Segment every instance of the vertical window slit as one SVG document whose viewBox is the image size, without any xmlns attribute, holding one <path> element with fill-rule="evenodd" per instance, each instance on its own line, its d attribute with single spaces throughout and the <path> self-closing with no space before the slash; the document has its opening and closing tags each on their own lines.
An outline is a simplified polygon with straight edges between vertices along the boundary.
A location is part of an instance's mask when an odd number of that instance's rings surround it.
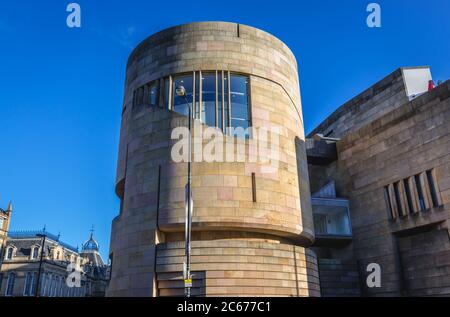
<svg viewBox="0 0 450 317">
<path fill-rule="evenodd" d="M 257 202 L 256 191 L 256 177 L 255 173 L 252 173 L 252 194 L 253 202 Z"/>
<path fill-rule="evenodd" d="M 397 205 L 398 211 L 399 216 L 404 216 L 404 211 L 403 213 L 404 207 L 401 200 L 399 188 L 399 182 L 396 183 L 394 183 L 394 190 L 395 200 Z"/>
<path fill-rule="evenodd" d="M 424 195 L 422 188 L 420 177 L 420 175 L 415 175 L 414 177 L 416 185 L 419 201 L 420 206 L 420 210 L 426 210 Z"/>
<path fill-rule="evenodd" d="M 436 182 L 433 176 L 432 170 L 428 170 L 426 173 L 428 183 L 430 191 L 433 207 L 439 207 L 440 203 L 438 198 L 438 194 L 437 189 Z"/>
<path fill-rule="evenodd" d="M 388 207 L 389 215 L 391 219 L 391 220 L 395 220 L 395 215 L 392 204 L 391 203 L 391 199 L 389 191 L 389 186 L 385 186 L 384 191 L 385 189 L 385 199 Z"/>
</svg>

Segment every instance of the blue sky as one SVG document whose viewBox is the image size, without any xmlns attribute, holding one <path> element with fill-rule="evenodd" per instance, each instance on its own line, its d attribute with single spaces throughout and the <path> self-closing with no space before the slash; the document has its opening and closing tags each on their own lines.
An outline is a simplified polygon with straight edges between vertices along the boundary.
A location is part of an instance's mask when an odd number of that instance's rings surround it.
<svg viewBox="0 0 450 317">
<path fill-rule="evenodd" d="M 450 0 L 421 1 L 417 0 L 400 0 L 378 1 L 382 9 L 382 28 L 372 30 L 366 26 L 366 6 L 371 1 L 355 0 L 289 1 L 196 1 L 78 0 L 82 10 L 82 29 L 69 29 L 66 25 L 66 6 L 72 1 L 56 0 L 3 1 L 0 11 L 0 207 L 6 208 L 8 201 L 13 200 L 14 212 L 11 229 L 38 229 L 46 225 L 49 231 L 62 234 L 62 239 L 76 246 L 87 238 L 92 224 L 105 257 L 108 252 L 111 219 L 118 214 L 119 202 L 114 193 L 115 173 L 126 60 L 133 47 L 152 33 L 173 25 L 195 21 L 219 20 L 237 22 L 261 28 L 282 39 L 293 51 L 299 62 L 303 109 L 307 133 L 340 105 L 400 66 L 431 65 L 434 80 L 450 78 Z"/>
</svg>

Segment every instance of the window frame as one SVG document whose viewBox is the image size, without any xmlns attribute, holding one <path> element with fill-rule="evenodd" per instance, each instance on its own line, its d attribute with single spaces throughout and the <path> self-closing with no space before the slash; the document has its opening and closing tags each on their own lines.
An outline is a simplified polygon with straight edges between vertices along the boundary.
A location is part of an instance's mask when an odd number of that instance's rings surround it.
<svg viewBox="0 0 450 317">
<path fill-rule="evenodd" d="M 9 272 L 6 286 L 5 291 L 5 296 L 7 297 L 11 297 L 14 295 L 14 291 L 16 275 L 14 272 Z"/>
<path fill-rule="evenodd" d="M 251 75 L 242 72 L 238 72 L 227 70 L 206 69 L 195 71 L 183 72 L 166 76 L 160 79 L 160 93 L 162 96 L 159 101 L 163 108 L 175 112 L 174 106 L 175 96 L 175 81 L 177 77 L 187 76 L 191 77 L 192 83 L 192 97 L 190 101 L 192 109 L 192 115 L 195 120 L 198 120 L 209 127 L 217 128 L 226 136 L 240 137 L 236 135 L 231 135 L 232 121 L 232 116 L 231 83 L 233 76 L 238 76 L 245 77 L 247 81 L 246 92 L 247 96 L 246 101 L 247 106 L 246 110 L 248 118 L 246 119 L 249 129 L 253 127 L 252 104 L 252 79 Z M 215 80 L 215 106 L 214 125 L 207 124 L 203 118 L 203 102 L 204 98 L 203 83 L 202 77 L 206 74 L 210 74 L 214 76 Z M 251 130 L 246 135 L 246 139 L 252 138 Z M 219 103 L 221 103 L 221 113 L 219 116 Z M 222 122 L 220 127 L 219 122 L 220 118 Z M 182 115 L 180 112 L 176 112 Z"/>
</svg>

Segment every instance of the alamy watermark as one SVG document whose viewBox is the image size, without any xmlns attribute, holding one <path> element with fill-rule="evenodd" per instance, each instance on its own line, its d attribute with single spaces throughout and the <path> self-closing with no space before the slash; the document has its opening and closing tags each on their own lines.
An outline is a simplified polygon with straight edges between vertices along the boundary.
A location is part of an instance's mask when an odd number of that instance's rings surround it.
<svg viewBox="0 0 450 317">
<path fill-rule="evenodd" d="M 275 126 L 268 128 L 228 128 L 225 133 L 218 129 L 213 127 L 202 128 L 202 124 L 196 123 L 196 128 L 192 140 L 192 157 L 189 159 L 189 138 L 192 137 L 188 128 L 184 127 L 178 127 L 172 130 L 171 138 L 178 141 L 172 146 L 171 153 L 172 161 L 176 163 L 188 162 L 190 161 L 212 163 L 216 162 L 227 163 L 237 162 L 248 163 L 257 163 L 261 166 L 260 173 L 268 174 L 277 173 L 280 159 L 280 128 Z"/>
<path fill-rule="evenodd" d="M 69 3 L 66 8 L 66 12 L 69 12 L 69 15 L 67 16 L 66 23 L 69 28 L 81 28 L 81 6 L 77 3 Z"/>
<path fill-rule="evenodd" d="M 370 13 L 367 18 L 366 22 L 368 27 L 371 28 L 381 28 L 381 6 L 377 3 L 371 3 L 367 5 L 366 11 Z"/>
</svg>

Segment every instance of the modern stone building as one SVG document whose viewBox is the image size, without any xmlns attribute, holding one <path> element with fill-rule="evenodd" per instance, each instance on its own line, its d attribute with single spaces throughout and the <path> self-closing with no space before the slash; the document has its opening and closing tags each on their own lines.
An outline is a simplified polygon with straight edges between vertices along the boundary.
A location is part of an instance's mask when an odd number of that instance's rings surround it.
<svg viewBox="0 0 450 317">
<path fill-rule="evenodd" d="M 315 250 L 318 255 L 323 296 L 352 295 L 375 296 L 450 296 L 450 242 L 449 238 L 450 196 L 450 80 L 434 88 L 429 67 L 411 67 L 397 70 L 339 108 L 308 136 L 308 158 L 316 233 Z M 371 263 L 379 264 L 381 269 L 381 287 L 368 288 L 366 283 L 367 267 Z"/>
<path fill-rule="evenodd" d="M 223 162 L 193 162 L 193 201 L 194 205 L 192 254 L 193 296 L 320 296 L 316 256 L 308 247 L 314 242 L 314 233 L 297 65 L 295 57 L 286 45 L 270 34 L 248 26 L 221 22 L 204 22 L 178 26 L 160 32 L 143 41 L 133 52 L 128 61 L 122 117 L 116 191 L 121 200 L 121 213 L 113 220 L 111 246 L 112 274 L 107 296 L 176 296 L 184 294 L 182 277 L 184 256 L 185 185 L 187 180 L 187 162 L 175 163 L 170 154 L 175 141 L 170 139 L 173 128 L 188 126 L 187 105 L 192 102 L 197 132 L 214 126 L 228 144 L 240 144 L 246 150 L 243 159 Z M 279 157 L 272 160 L 270 166 L 262 162 L 252 162 L 250 155 L 254 136 L 247 132 L 229 133 L 227 127 L 256 128 L 278 127 Z M 175 95 L 175 88 L 182 85 L 187 89 L 187 101 Z M 194 135 L 194 155 L 206 143 Z M 273 163 L 277 168 L 267 173 Z"/>
<path fill-rule="evenodd" d="M 5 249 L 0 268 L 0 296 L 15 297 L 28 297 L 32 296 L 47 297 L 93 297 L 104 296 L 109 275 L 108 268 L 104 265 L 98 252 L 98 245 L 91 235 L 90 239 L 84 243 L 81 253 L 74 247 L 61 241 L 59 236 L 54 235 L 44 230 L 39 231 L 31 231 L 9 232 L 5 245 Z M 68 284 L 69 276 L 76 267 L 80 273 L 80 284 Z M 70 269 L 69 264 L 74 264 Z"/>
<path fill-rule="evenodd" d="M 227 143 L 240 144 L 246 149 L 244 159 L 235 161 L 194 161 L 193 166 L 193 295 L 198 296 L 450 296 L 450 244 L 449 240 L 450 198 L 450 81 L 433 86 L 429 67 L 414 67 L 398 69 L 339 108 L 305 138 L 296 60 L 289 48 L 279 40 L 261 30 L 233 23 L 208 22 L 183 25 L 164 30 L 143 41 L 131 54 L 127 67 L 117 174 L 116 192 L 121 200 L 120 215 L 113 220 L 110 253 L 112 265 L 111 279 L 107 296 L 183 296 L 182 278 L 184 254 L 185 185 L 187 181 L 187 162 L 176 163 L 171 152 L 176 141 L 171 139 L 174 128 L 188 126 L 188 106 L 192 104 L 194 119 L 194 156 L 206 143 L 196 134 L 214 126 Z M 250 160 L 256 132 L 229 133 L 227 127 L 264 128 L 279 126 L 279 154 L 273 171 L 268 173 L 266 164 Z M 381 287 L 368 288 L 366 278 L 371 264 L 378 264 L 381 270 Z M 177 96 L 174 90 L 181 85 L 187 89 L 187 100 Z"/>
</svg>

